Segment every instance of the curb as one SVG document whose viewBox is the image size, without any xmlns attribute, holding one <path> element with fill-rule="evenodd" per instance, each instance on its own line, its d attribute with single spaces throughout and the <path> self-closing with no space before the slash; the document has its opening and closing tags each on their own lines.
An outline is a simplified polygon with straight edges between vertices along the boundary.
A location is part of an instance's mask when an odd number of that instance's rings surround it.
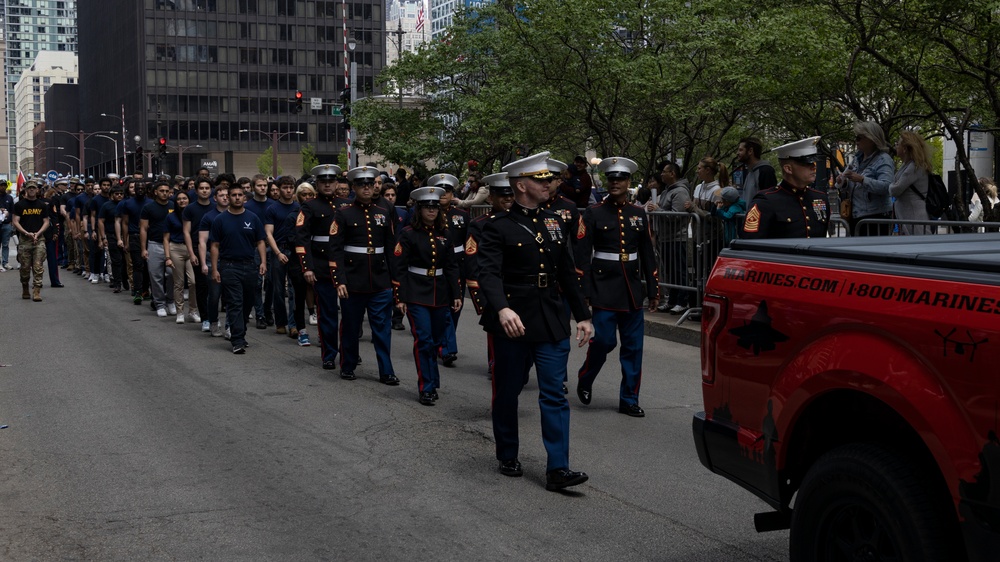
<svg viewBox="0 0 1000 562">
<path fill-rule="evenodd" d="M 645 320 L 645 335 L 647 336 L 696 347 L 700 347 L 701 341 L 701 335 L 700 330 L 677 326 L 672 323 L 668 323 L 649 320 Z M 690 320 L 685 324 L 692 324 Z M 694 324 L 700 326 L 700 322 Z"/>
</svg>

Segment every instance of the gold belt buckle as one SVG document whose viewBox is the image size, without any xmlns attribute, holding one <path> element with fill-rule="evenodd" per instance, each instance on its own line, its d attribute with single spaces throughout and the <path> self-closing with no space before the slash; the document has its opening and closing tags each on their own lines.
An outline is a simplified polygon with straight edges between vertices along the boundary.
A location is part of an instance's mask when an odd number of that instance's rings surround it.
<svg viewBox="0 0 1000 562">
<path fill-rule="evenodd" d="M 549 286 L 548 273 L 539 273 L 537 276 L 537 286 L 540 288 L 546 288 Z"/>
<path fill-rule="evenodd" d="M 427 275 L 428 277 L 432 277 L 435 276 L 436 272 L 436 269 L 433 267 L 427 269 Z"/>
<path fill-rule="evenodd" d="M 628 262 L 630 258 L 629 253 L 627 252 L 621 252 L 620 257 L 622 262 Z"/>
<path fill-rule="evenodd" d="M 369 247 L 366 247 L 366 253 L 369 254 L 374 254 L 375 252 L 375 248 L 371 246 L 367 246 Z"/>
</svg>

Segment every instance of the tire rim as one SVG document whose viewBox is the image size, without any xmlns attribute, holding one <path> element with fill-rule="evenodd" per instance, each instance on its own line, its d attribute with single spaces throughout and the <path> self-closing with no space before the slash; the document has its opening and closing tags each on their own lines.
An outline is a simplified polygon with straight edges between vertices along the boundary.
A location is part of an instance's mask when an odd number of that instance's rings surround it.
<svg viewBox="0 0 1000 562">
<path fill-rule="evenodd" d="M 899 550 L 887 523 L 881 515 L 864 502 L 853 498 L 840 501 L 830 507 L 821 527 L 822 531 L 818 544 L 819 560 L 826 562 L 885 562 L 899 560 Z"/>
</svg>

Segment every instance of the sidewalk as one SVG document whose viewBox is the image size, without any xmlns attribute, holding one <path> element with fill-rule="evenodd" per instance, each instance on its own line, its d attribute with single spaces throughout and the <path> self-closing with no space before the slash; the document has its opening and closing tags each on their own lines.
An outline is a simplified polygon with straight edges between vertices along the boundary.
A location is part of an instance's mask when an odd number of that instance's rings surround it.
<svg viewBox="0 0 1000 562">
<path fill-rule="evenodd" d="M 700 334 L 701 324 L 700 317 L 696 319 L 688 318 L 680 326 L 676 325 L 681 316 L 657 312 L 651 313 L 646 311 L 644 316 L 645 322 L 645 335 L 678 343 L 700 347 Z"/>
</svg>

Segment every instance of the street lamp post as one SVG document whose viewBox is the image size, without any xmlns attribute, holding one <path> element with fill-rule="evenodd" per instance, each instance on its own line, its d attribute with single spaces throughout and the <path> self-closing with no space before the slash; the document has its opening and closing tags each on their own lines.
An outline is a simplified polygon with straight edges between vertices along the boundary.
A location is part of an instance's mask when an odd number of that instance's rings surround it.
<svg viewBox="0 0 1000 562">
<path fill-rule="evenodd" d="M 186 150 L 191 149 L 199 149 L 204 147 L 199 144 L 198 145 L 186 146 L 182 146 L 178 145 L 174 147 L 178 155 L 178 175 L 183 176 L 183 154 Z"/>
<path fill-rule="evenodd" d="M 87 133 L 81 130 L 78 132 L 74 132 L 63 130 L 46 130 L 46 132 L 53 133 L 62 133 L 77 137 L 79 148 L 79 154 L 78 158 L 80 162 L 80 171 L 83 175 L 85 168 L 85 156 L 84 143 L 86 139 L 92 136 L 100 134 L 117 134 L 113 131 L 99 131 Z"/>
<path fill-rule="evenodd" d="M 346 26 L 346 7 L 345 9 L 345 81 L 350 93 L 350 105 L 352 112 L 357 98 L 356 77 L 356 63 L 353 59 L 353 53 L 357 45 L 356 41 L 353 36 L 348 37 Z M 352 141 L 352 129 L 346 128 L 346 138 L 348 162 L 348 168 L 352 168 L 355 162 L 354 149 Z"/>
<path fill-rule="evenodd" d="M 119 166 L 118 145 L 117 140 L 112 137 L 103 134 L 99 134 L 95 136 L 110 140 L 114 143 L 115 149 L 115 173 L 121 176 L 121 171 Z"/>
<path fill-rule="evenodd" d="M 69 175 L 73 175 L 73 169 L 72 165 L 63 161 L 60 161 L 55 163 L 57 165 L 61 164 L 62 165 L 66 165 L 69 170 Z"/>
<path fill-rule="evenodd" d="M 272 173 L 276 178 L 278 174 L 278 148 L 277 144 L 280 139 L 293 134 L 301 135 L 306 133 L 299 131 L 291 131 L 279 134 L 277 130 L 274 130 L 270 133 L 256 129 L 240 129 L 239 133 L 250 133 L 254 132 L 266 136 L 270 136 L 272 144 Z"/>
<path fill-rule="evenodd" d="M 77 161 L 79 167 L 81 165 L 80 170 L 82 176 L 83 172 L 83 171 L 81 163 L 82 161 L 78 158 L 74 156 L 65 153 L 64 157 L 65 157 L 71 158 Z M 70 166 L 70 174 L 72 174 L 73 173 L 72 166 Z"/>
<path fill-rule="evenodd" d="M 124 170 L 126 176 L 128 172 L 127 161 L 127 150 L 126 137 L 127 133 L 125 125 L 124 111 L 124 103 L 121 106 L 121 114 L 120 119 L 122 127 L 121 131 L 122 145 L 122 154 L 125 161 Z M 106 117 L 116 117 L 102 112 L 101 116 Z M 116 165 L 116 173 L 118 172 L 117 163 Z"/>
<path fill-rule="evenodd" d="M 402 5 L 400 5 L 400 10 L 397 30 L 393 32 L 390 32 L 390 34 L 396 35 L 397 41 L 397 65 L 402 57 L 402 41 L 405 34 L 402 28 L 401 22 L 402 16 Z M 399 109 L 403 110 L 403 97 L 402 82 L 398 81 L 397 85 L 399 94 Z"/>
</svg>

